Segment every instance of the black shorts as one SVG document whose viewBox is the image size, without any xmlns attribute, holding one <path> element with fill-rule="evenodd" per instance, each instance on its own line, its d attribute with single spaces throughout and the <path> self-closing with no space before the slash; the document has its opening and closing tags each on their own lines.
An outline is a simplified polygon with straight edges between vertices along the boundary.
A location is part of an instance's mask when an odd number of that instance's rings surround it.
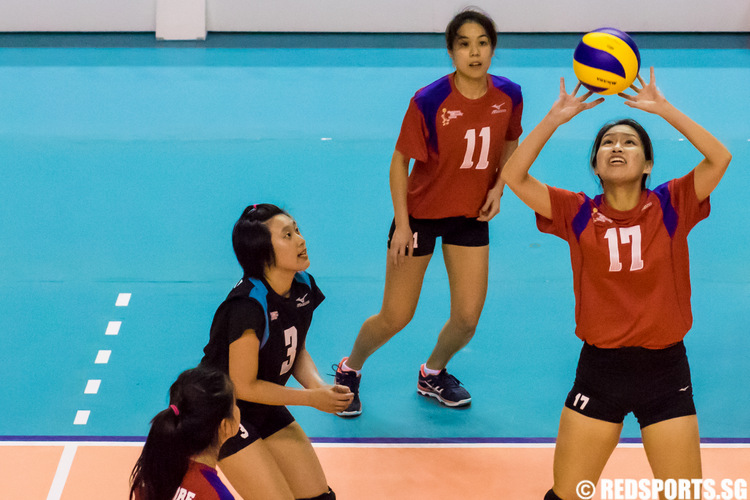
<svg viewBox="0 0 750 500">
<path fill-rule="evenodd" d="M 236 453 L 258 440 L 267 438 L 296 420 L 285 406 L 272 406 L 253 403 L 237 399 L 237 404 L 241 414 L 241 422 L 239 432 L 225 442 L 220 451 L 219 460 L 223 459 Z"/>
<path fill-rule="evenodd" d="M 684 344 L 680 342 L 671 347 L 655 350 L 637 347 L 627 347 L 615 349 L 602 349 L 584 343 L 580 356 L 573 388 L 567 396 L 565 406 L 586 416 L 614 423 L 622 423 L 626 414 L 633 412 L 641 428 L 673 418 L 696 414 L 689 366 Z"/>
<path fill-rule="evenodd" d="M 459 217 L 451 217 L 440 219 L 417 219 L 410 216 L 409 219 L 414 241 L 413 256 L 422 256 L 431 255 L 434 251 L 437 238 L 441 236 L 443 244 L 469 247 L 481 247 L 489 244 L 489 227 L 487 221 L 479 221 L 475 218 Z M 388 240 L 388 248 L 390 248 L 391 239 L 395 230 L 395 219 L 391 225 Z"/>
</svg>

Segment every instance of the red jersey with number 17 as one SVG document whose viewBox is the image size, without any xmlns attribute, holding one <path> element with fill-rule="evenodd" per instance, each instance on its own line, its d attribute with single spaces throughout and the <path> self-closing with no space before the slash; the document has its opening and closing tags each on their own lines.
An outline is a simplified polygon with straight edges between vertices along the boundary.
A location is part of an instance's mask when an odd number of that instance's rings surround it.
<svg viewBox="0 0 750 500">
<path fill-rule="evenodd" d="M 433 219 L 460 216 L 475 218 L 485 201 L 487 193 L 496 180 L 506 141 L 517 140 L 522 133 L 521 120 L 523 104 L 520 86 L 503 77 L 488 75 L 488 90 L 484 96 L 474 100 L 464 97 L 455 87 L 453 74 L 446 76 L 419 90 L 411 100 L 395 148 L 405 156 L 415 160 L 408 182 L 407 204 L 409 215 L 416 218 Z"/>
<path fill-rule="evenodd" d="M 644 190 L 637 207 L 625 212 L 615 210 L 607 205 L 602 195 L 591 199 L 582 193 L 576 193 L 548 186 L 552 207 L 552 221 L 537 214 L 537 225 L 540 231 L 553 234 L 567 241 L 570 247 L 576 303 L 576 335 L 587 343 L 602 348 L 636 346 L 660 350 L 681 341 L 692 325 L 690 298 L 691 293 L 687 236 L 691 229 L 711 212 L 709 198 L 699 203 L 694 188 L 694 171 L 685 176 L 661 185 L 653 190 Z"/>
</svg>

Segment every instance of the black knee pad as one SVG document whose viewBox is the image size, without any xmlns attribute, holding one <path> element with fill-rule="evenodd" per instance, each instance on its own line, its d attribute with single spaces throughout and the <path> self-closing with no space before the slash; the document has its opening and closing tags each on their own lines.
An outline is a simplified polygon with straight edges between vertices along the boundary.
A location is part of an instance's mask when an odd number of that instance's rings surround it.
<svg viewBox="0 0 750 500">
<path fill-rule="evenodd" d="M 328 492 L 322 494 L 315 497 L 313 497 L 302 499 L 297 499 L 300 500 L 335 500 L 336 496 L 332 489 L 329 488 Z"/>
<path fill-rule="evenodd" d="M 544 498 L 544 500 L 562 500 L 561 498 L 556 495 L 552 489 L 550 489 L 546 494 Z"/>
</svg>

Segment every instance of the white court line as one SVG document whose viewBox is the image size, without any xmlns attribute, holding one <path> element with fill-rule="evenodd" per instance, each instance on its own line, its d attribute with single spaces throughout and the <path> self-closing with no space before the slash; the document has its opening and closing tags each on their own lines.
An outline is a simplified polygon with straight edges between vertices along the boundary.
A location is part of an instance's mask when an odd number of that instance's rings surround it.
<svg viewBox="0 0 750 500">
<path fill-rule="evenodd" d="M 86 425 L 91 412 L 89 411 L 91 410 L 78 410 L 75 417 L 74 421 L 74 425 Z"/>
<path fill-rule="evenodd" d="M 111 353 L 111 350 L 99 350 L 96 357 L 95 362 L 95 364 L 107 364 L 109 361 Z"/>
<path fill-rule="evenodd" d="M 112 321 L 108 322 L 107 328 L 105 332 L 105 335 L 118 335 L 122 322 L 120 321 Z"/>
<path fill-rule="evenodd" d="M 84 394 L 97 394 L 99 390 L 101 384 L 101 380 L 98 380 L 92 379 L 88 381 L 84 391 Z"/>
<path fill-rule="evenodd" d="M 115 306 L 119 307 L 127 307 L 131 298 L 131 293 L 120 293 L 117 298 Z"/>
<path fill-rule="evenodd" d="M 60 499 L 69 474 L 78 445 L 76 444 L 66 444 L 64 448 L 51 486 L 46 500 L 58 500 Z"/>
</svg>

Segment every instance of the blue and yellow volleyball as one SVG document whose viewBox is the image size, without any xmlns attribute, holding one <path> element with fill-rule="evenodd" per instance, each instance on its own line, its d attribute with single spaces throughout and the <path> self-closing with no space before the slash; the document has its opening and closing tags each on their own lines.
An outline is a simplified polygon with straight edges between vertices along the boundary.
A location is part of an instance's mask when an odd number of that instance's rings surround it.
<svg viewBox="0 0 750 500">
<path fill-rule="evenodd" d="M 573 63 L 575 75 L 586 88 L 594 92 L 605 95 L 616 94 L 625 90 L 631 85 L 637 76 L 640 68 L 640 56 L 638 48 L 633 40 L 628 34 L 614 28 L 601 28 L 585 34 L 574 52 Z"/>
</svg>

